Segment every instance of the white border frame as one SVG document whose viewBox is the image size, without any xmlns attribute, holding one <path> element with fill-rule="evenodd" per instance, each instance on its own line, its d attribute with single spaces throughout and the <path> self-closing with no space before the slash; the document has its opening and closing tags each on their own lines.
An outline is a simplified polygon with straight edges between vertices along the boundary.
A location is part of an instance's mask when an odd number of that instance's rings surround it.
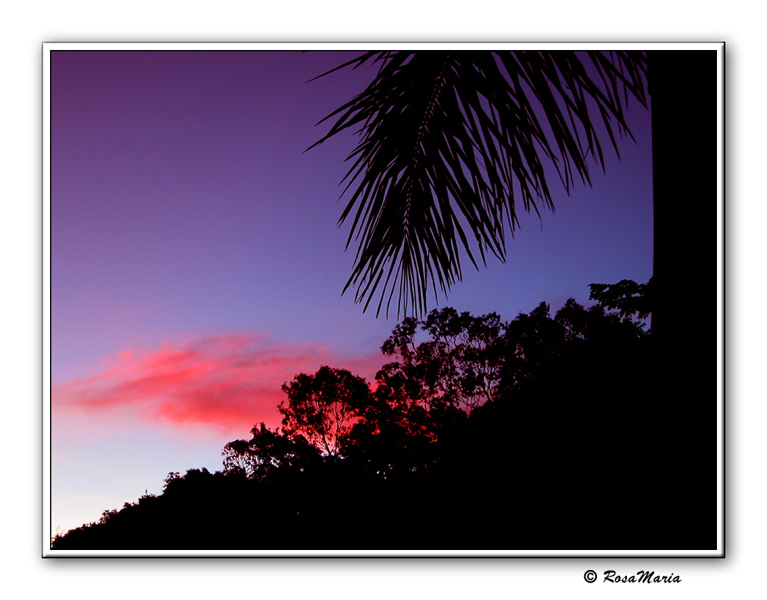
<svg viewBox="0 0 767 600">
<path fill-rule="evenodd" d="M 656 558 L 679 557 L 690 558 L 724 558 L 724 442 L 724 364 L 724 55 L 724 42 L 672 43 L 604 43 L 565 42 L 545 43 L 400 42 L 396 43 L 303 43 L 284 42 L 256 43 L 219 42 L 187 43 L 168 42 L 116 43 L 95 42 L 85 43 L 43 42 L 42 63 L 42 213 L 43 217 L 42 230 L 42 311 L 42 376 L 42 441 L 43 461 L 42 484 L 42 557 L 284 557 L 299 558 L 316 557 L 479 558 L 515 557 L 536 558 Z M 50 91 L 50 52 L 57 50 L 135 50 L 202 50 L 211 51 L 274 50 L 335 50 L 416 49 L 431 50 L 450 49 L 458 46 L 468 50 L 541 50 L 559 46 L 573 50 L 715 50 L 717 54 L 717 382 L 717 548 L 713 550 L 654 551 L 650 550 L 550 550 L 546 551 L 518 550 L 371 550 L 327 551 L 275 550 L 221 551 L 217 550 L 127 551 L 90 551 L 52 550 L 49 545 L 53 535 L 51 520 L 51 382 L 50 378 L 51 318 L 51 258 Z"/>
</svg>

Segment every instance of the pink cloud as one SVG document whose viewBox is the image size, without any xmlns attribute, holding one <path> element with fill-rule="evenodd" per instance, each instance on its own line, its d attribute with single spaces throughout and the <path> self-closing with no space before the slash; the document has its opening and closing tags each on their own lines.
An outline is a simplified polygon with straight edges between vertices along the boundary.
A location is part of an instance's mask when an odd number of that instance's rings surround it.
<svg viewBox="0 0 767 600">
<path fill-rule="evenodd" d="M 279 344 L 264 335 L 240 332 L 200 336 L 190 336 L 148 351 L 127 349 L 102 361 L 101 372 L 53 387 L 53 410 L 60 414 L 74 410 L 92 414 L 127 409 L 143 420 L 158 421 L 176 425 L 202 424 L 220 429 L 246 431 L 261 420 L 272 426 L 278 425 L 281 419 L 276 406 L 286 398 L 280 386 L 300 372 L 313 373 L 322 365 L 348 369 L 372 382 L 375 372 L 386 360 L 379 354 L 349 359 L 335 355 L 328 347 L 310 342 L 302 344 Z"/>
</svg>

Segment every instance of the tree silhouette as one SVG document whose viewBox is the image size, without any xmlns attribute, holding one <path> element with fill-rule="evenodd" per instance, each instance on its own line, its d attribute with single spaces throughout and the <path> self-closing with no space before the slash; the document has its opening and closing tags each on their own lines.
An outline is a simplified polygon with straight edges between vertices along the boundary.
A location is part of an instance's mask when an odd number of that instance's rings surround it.
<svg viewBox="0 0 767 600">
<path fill-rule="evenodd" d="M 641 52 L 591 52 L 551 51 L 535 52 L 370 51 L 329 72 L 370 62 L 381 66 L 374 81 L 362 92 L 325 118 L 335 120 L 330 129 L 313 147 L 348 129 L 359 130 L 361 139 L 348 158 L 353 163 L 345 178 L 353 192 L 340 218 L 341 224 L 353 215 L 347 246 L 355 239 L 359 241 L 355 265 L 344 290 L 354 285 L 357 299 L 366 309 L 378 292 L 377 314 L 386 303 L 387 314 L 396 290 L 398 312 L 426 313 L 428 288 L 445 294 L 462 276 L 460 253 L 463 249 L 474 266 L 478 267 L 474 244 L 483 263 L 489 253 L 504 261 L 506 229 L 513 233 L 519 223 L 519 202 L 526 211 L 554 208 L 548 182 L 555 173 L 569 192 L 576 179 L 590 183 L 589 159 L 604 167 L 603 136 L 618 152 L 617 135 L 630 134 L 624 115 L 630 96 L 646 106 L 645 83 L 647 60 Z"/>
<path fill-rule="evenodd" d="M 242 473 L 250 479 L 266 481 L 289 472 L 303 471 L 319 460 L 319 451 L 301 435 L 296 433 L 276 432 L 267 428 L 263 422 L 251 429 L 251 440 L 237 440 L 227 443 L 222 453 L 225 470 L 230 473 Z"/>
<path fill-rule="evenodd" d="M 423 321 L 409 316 L 396 326 L 392 334 L 383 344 L 382 351 L 385 355 L 395 357 L 397 362 L 386 364 L 378 377 L 390 382 L 399 377 L 407 380 L 409 397 L 418 398 L 430 409 L 438 405 L 472 408 L 491 400 L 494 396 L 498 381 L 497 366 L 500 359 L 502 321 L 496 313 L 475 317 L 467 312 L 459 313 L 455 309 L 447 307 L 440 310 L 432 310 Z M 429 334 L 430 340 L 416 344 L 415 337 L 419 331 Z"/>
<path fill-rule="evenodd" d="M 325 427 L 325 444 L 314 418 L 299 416 L 290 428 L 273 431 L 261 424 L 251 429 L 252 439 L 232 441 L 224 447 L 224 470 L 215 473 L 191 468 L 184 476 L 170 472 L 161 496 L 148 495 L 117 510 L 105 511 L 100 521 L 66 533 L 52 541 L 55 549 L 320 549 L 324 550 L 503 549 L 701 549 L 711 547 L 706 526 L 684 519 L 658 476 L 664 450 L 656 444 L 661 419 L 645 413 L 651 383 L 645 375 L 651 367 L 651 338 L 642 319 L 599 303 L 587 308 L 570 299 L 554 314 L 546 302 L 506 323 L 491 315 L 476 317 L 445 309 L 431 312 L 424 320 L 404 319 L 383 346 L 395 360 L 380 371 L 373 390 L 348 371 L 323 367 L 313 375 L 300 375 L 284 388 L 289 397 L 285 411 L 313 406 L 308 415 L 326 412 L 332 396 L 343 400 L 345 417 Z M 491 348 L 490 354 L 457 354 L 467 368 L 447 370 L 457 390 L 475 360 L 493 385 L 489 398 L 477 403 L 446 399 L 443 385 L 431 387 L 433 365 L 451 357 L 448 347 L 433 351 L 440 339 L 460 339 L 454 347 Z M 628 298 L 641 299 L 627 282 L 615 288 Z M 312 430 L 317 437 L 313 445 L 307 438 Z M 415 344 L 415 333 L 428 338 Z"/>
<path fill-rule="evenodd" d="M 282 388 L 289 398 L 278 406 L 283 418 L 283 429 L 289 434 L 302 436 L 322 452 L 332 456 L 338 454 L 341 440 L 347 433 L 356 415 L 356 410 L 368 403 L 369 388 L 362 378 L 352 375 L 349 371 L 322 366 L 315 375 L 299 374 Z"/>
<path fill-rule="evenodd" d="M 636 316 L 640 319 L 646 319 L 653 311 L 653 297 L 652 293 L 653 285 L 652 278 L 647 284 L 638 284 L 631 280 L 624 280 L 614 284 L 590 284 L 590 297 L 608 308 L 617 310 L 622 317 Z"/>
</svg>

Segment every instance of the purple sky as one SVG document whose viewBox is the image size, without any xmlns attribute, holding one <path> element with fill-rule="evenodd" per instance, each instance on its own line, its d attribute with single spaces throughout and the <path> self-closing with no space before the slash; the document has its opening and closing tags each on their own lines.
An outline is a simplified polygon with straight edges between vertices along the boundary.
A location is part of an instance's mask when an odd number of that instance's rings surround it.
<svg viewBox="0 0 767 600">
<path fill-rule="evenodd" d="M 378 349 L 398 320 L 363 313 L 351 294 L 340 296 L 353 262 L 353 251 L 343 252 L 348 229 L 335 227 L 344 203 L 337 200 L 353 138 L 336 139 L 303 153 L 326 130 L 314 124 L 365 86 L 373 73 L 368 68 L 342 72 L 307 84 L 308 80 L 350 57 L 339 52 L 55 51 L 51 55 L 52 397 L 52 523 L 54 531 L 77 526 L 148 491 L 159 494 L 166 473 L 196 467 L 221 468 L 220 450 L 227 441 L 244 436 L 258 420 L 275 426 L 280 384 L 300 371 L 312 372 L 322 364 L 347 368 L 370 379 L 382 361 Z M 638 144 L 623 142 L 621 162 L 608 155 L 606 176 L 594 168 L 593 188 L 577 187 L 570 198 L 554 185 L 557 215 L 525 216 L 514 240 L 509 239 L 507 265 L 493 261 L 479 273 L 464 263 L 464 280 L 442 304 L 479 314 L 495 311 L 508 320 L 546 300 L 556 309 L 570 296 L 586 303 L 589 282 L 647 281 L 652 270 L 652 211 L 649 112 L 634 105 L 628 117 Z"/>
</svg>

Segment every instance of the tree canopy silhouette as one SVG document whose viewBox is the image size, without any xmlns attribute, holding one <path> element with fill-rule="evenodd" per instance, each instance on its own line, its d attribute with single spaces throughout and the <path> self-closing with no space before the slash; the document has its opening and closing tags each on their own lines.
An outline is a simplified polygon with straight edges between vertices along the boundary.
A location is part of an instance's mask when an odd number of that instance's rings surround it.
<svg viewBox="0 0 767 600">
<path fill-rule="evenodd" d="M 448 308 L 432 311 L 424 319 L 404 318 L 381 347 L 390 359 L 371 384 L 345 370 L 323 366 L 314 374 L 300 374 L 284 385 L 283 426 L 273 431 L 262 423 L 252 428 L 250 439 L 230 441 L 223 449 L 223 470 L 214 473 L 197 469 L 168 475 L 162 495 L 147 495 L 119 510 L 106 511 L 99 521 L 55 538 L 54 549 L 381 549 L 641 549 L 710 547 L 710 532 L 699 523 L 678 522 L 681 500 L 665 494 L 656 474 L 665 457 L 656 442 L 661 420 L 644 413 L 651 386 L 646 375 L 651 366 L 650 337 L 638 314 L 625 314 L 600 302 L 587 308 L 570 299 L 554 313 L 546 302 L 506 322 L 494 314 L 475 316 Z M 647 288 L 623 281 L 608 294 L 613 303 L 639 299 Z"/>
<path fill-rule="evenodd" d="M 519 207 L 540 214 L 540 208 L 554 208 L 548 181 L 555 172 L 568 192 L 577 179 L 590 184 L 589 160 L 604 167 L 604 139 L 618 152 L 617 135 L 631 135 L 624 114 L 631 97 L 646 106 L 645 84 L 647 61 L 642 52 L 504 51 L 370 51 L 322 75 L 368 63 L 380 65 L 377 75 L 367 88 L 321 121 L 333 120 L 330 129 L 313 147 L 346 130 L 358 131 L 361 139 L 348 158 L 352 165 L 344 179 L 351 195 L 338 223 L 353 218 L 346 247 L 355 239 L 359 244 L 353 271 L 344 289 L 356 287 L 356 302 L 364 302 L 365 311 L 378 293 L 377 315 L 385 304 L 387 314 L 396 292 L 397 310 L 418 315 L 427 312 L 427 291 L 446 293 L 462 277 L 461 254 L 463 250 L 475 267 L 490 254 L 505 262 L 507 230 L 513 234 L 519 223 Z"/>
<path fill-rule="evenodd" d="M 290 383 L 283 385 L 282 389 L 288 395 L 288 401 L 280 404 L 279 410 L 283 416 L 282 424 L 285 431 L 289 434 L 302 436 L 326 455 L 334 455 L 338 453 L 340 440 L 344 437 L 350 426 L 357 409 L 366 403 L 368 389 L 364 380 L 343 369 L 333 369 L 324 365 L 315 375 L 297 374 Z"/>
<path fill-rule="evenodd" d="M 302 472 L 320 459 L 320 450 L 302 435 L 289 430 L 278 432 L 268 429 L 263 422 L 251 428 L 251 440 L 237 440 L 227 443 L 222 452 L 224 469 L 230 473 L 241 473 L 250 479 L 265 481 L 272 480 L 283 476 L 287 473 Z"/>
</svg>

